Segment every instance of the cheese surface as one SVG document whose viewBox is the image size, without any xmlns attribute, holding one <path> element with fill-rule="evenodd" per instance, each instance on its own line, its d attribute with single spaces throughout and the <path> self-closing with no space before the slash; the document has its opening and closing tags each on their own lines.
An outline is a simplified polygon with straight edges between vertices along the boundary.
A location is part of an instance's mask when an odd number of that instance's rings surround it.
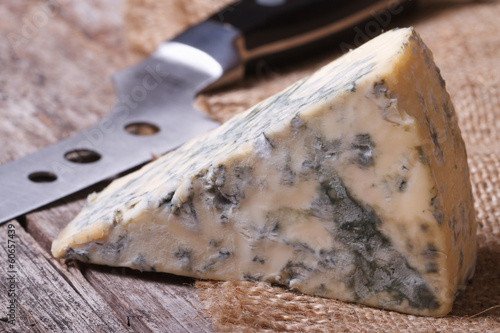
<svg viewBox="0 0 500 333">
<path fill-rule="evenodd" d="M 418 315 L 442 316 L 450 312 L 455 295 L 473 275 L 476 258 L 476 225 L 465 149 L 453 107 L 431 53 L 413 30 L 409 28 L 389 31 L 227 122 L 215 130 L 199 137 L 137 171 L 115 181 L 100 193 L 91 195 L 81 212 L 60 234 L 51 247 L 54 256 L 113 266 L 123 266 L 148 271 L 158 271 L 206 279 L 266 281 L 283 285 L 305 293 Z"/>
</svg>

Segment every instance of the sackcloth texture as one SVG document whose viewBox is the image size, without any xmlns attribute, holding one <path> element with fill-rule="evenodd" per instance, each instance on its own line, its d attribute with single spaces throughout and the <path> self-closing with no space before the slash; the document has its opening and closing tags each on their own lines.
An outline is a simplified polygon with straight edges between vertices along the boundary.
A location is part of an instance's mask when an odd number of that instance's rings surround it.
<svg viewBox="0 0 500 333">
<path fill-rule="evenodd" d="M 467 148 L 478 226 L 478 259 L 475 276 L 465 291 L 455 301 L 453 311 L 443 318 L 420 317 L 317 297 L 308 296 L 265 283 L 200 281 L 195 284 L 205 308 L 203 315 L 211 319 L 216 330 L 223 332 L 271 332 L 278 331 L 313 332 L 500 332 L 500 88 L 500 1 L 433 1 L 413 16 L 399 21 L 391 26 L 414 26 L 433 53 L 435 61 L 440 68 L 458 115 L 459 123 Z M 159 1 L 149 0 L 126 0 L 126 37 L 130 50 L 144 55 L 154 50 L 159 43 L 175 35 L 191 24 L 197 23 L 232 1 L 228 0 L 194 0 L 190 1 L 174 0 Z M 197 104 L 216 119 L 223 121 L 284 88 L 341 55 L 340 47 L 332 47 L 332 52 L 314 56 L 307 61 L 276 68 L 262 64 L 254 75 L 241 82 L 198 96 Z"/>
</svg>

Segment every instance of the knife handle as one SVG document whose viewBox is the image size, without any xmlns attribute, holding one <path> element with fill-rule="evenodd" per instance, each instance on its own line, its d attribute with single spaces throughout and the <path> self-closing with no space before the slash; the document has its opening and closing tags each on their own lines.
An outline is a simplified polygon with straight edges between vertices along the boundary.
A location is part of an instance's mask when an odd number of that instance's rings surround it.
<svg viewBox="0 0 500 333">
<path fill-rule="evenodd" d="M 240 0 L 223 9 L 209 19 L 223 24 L 228 24 L 236 29 L 241 33 L 241 37 L 236 41 L 241 58 L 247 65 L 264 60 L 275 63 L 284 59 L 303 57 L 322 48 L 334 49 L 338 47 L 341 51 L 345 52 L 360 45 L 379 34 L 391 24 L 395 18 L 413 10 L 416 4 L 417 0 L 406 0 L 402 1 L 392 0 Z"/>
<path fill-rule="evenodd" d="M 412 11 L 416 6 L 417 0 L 240 0 L 226 7 L 203 22 L 188 29 L 173 40 L 188 45 L 203 51 L 216 60 L 222 67 L 223 76 L 212 85 L 222 85 L 242 78 L 246 69 L 251 71 L 264 62 L 270 64 L 288 62 L 302 58 L 326 49 L 346 52 L 361 45 L 382 32 L 392 23 L 395 18 Z"/>
</svg>

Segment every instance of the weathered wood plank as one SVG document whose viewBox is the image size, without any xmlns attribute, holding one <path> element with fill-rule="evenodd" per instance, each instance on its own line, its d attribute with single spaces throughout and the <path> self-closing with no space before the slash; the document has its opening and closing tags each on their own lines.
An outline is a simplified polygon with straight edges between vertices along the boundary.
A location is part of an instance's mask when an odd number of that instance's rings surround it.
<svg viewBox="0 0 500 333">
<path fill-rule="evenodd" d="M 0 6 L 0 85 L 0 114 L 2 121 L 0 131 L 1 163 L 20 157 L 64 138 L 97 123 L 100 118 L 111 109 L 115 101 L 114 89 L 110 77 L 113 72 L 125 66 L 127 62 L 123 47 L 110 48 L 99 44 L 81 33 L 81 29 L 72 27 L 60 14 L 63 10 L 62 5 L 51 10 L 47 9 L 45 1 L 25 1 L 5 0 Z M 120 41 L 120 34 L 115 37 Z"/>
<path fill-rule="evenodd" d="M 130 325 L 134 330 L 138 324 L 147 327 L 147 331 L 156 332 L 209 332 L 213 331 L 211 324 L 202 316 L 200 303 L 196 296 L 192 279 L 161 273 L 150 273 L 134 271 L 130 269 L 120 268 L 111 269 L 92 265 L 84 273 L 85 277 L 90 281 L 101 294 L 112 301 L 114 308 L 120 311 L 129 318 Z"/>
<path fill-rule="evenodd" d="M 36 324 L 36 320 L 35 320 L 30 312 L 23 308 L 16 308 L 16 320 L 15 324 L 9 323 L 9 318 L 8 316 L 10 309 L 6 309 L 9 304 L 8 287 L 3 278 L 0 282 L 1 288 L 0 302 L 4 308 L 0 317 L 0 333 L 21 332 L 40 332 L 40 331 Z"/>
<path fill-rule="evenodd" d="M 27 327 L 43 332 L 60 331 L 85 332 L 95 332 L 126 331 L 127 327 L 117 320 L 112 310 L 98 293 L 82 284 L 77 288 L 60 273 L 62 269 L 56 261 L 48 256 L 46 252 L 41 249 L 31 236 L 25 232 L 17 222 L 13 222 L 0 227 L 1 258 L 8 258 L 9 253 L 6 245 L 11 245 L 10 262 L 3 260 L 0 266 L 1 280 L 4 288 L 11 291 L 12 297 L 3 300 L 4 310 L 7 306 L 7 300 L 13 299 L 16 306 L 14 313 L 17 324 L 1 322 L 2 327 L 8 331 L 14 329 L 22 331 Z M 7 317 L 7 322 L 14 317 Z"/>
</svg>

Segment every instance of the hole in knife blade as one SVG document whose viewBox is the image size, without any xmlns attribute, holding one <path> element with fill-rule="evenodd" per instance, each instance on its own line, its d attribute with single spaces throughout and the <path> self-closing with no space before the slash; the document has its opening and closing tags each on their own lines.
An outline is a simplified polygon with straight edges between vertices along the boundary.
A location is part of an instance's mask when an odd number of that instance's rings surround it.
<svg viewBox="0 0 500 333">
<path fill-rule="evenodd" d="M 161 129 L 157 126 L 153 124 L 144 122 L 134 122 L 136 123 L 132 123 L 125 126 L 125 130 L 130 134 L 144 136 L 153 135 L 159 132 Z"/>
<path fill-rule="evenodd" d="M 94 151 L 86 149 L 76 149 L 66 153 L 64 156 L 67 160 L 76 163 L 92 163 L 97 161 L 101 158 L 100 154 Z"/>
<path fill-rule="evenodd" d="M 34 172 L 28 175 L 28 178 L 32 181 L 38 183 L 45 183 L 52 182 L 56 180 L 57 180 L 57 176 L 54 173 L 46 171 L 40 171 L 38 172 Z"/>
</svg>

